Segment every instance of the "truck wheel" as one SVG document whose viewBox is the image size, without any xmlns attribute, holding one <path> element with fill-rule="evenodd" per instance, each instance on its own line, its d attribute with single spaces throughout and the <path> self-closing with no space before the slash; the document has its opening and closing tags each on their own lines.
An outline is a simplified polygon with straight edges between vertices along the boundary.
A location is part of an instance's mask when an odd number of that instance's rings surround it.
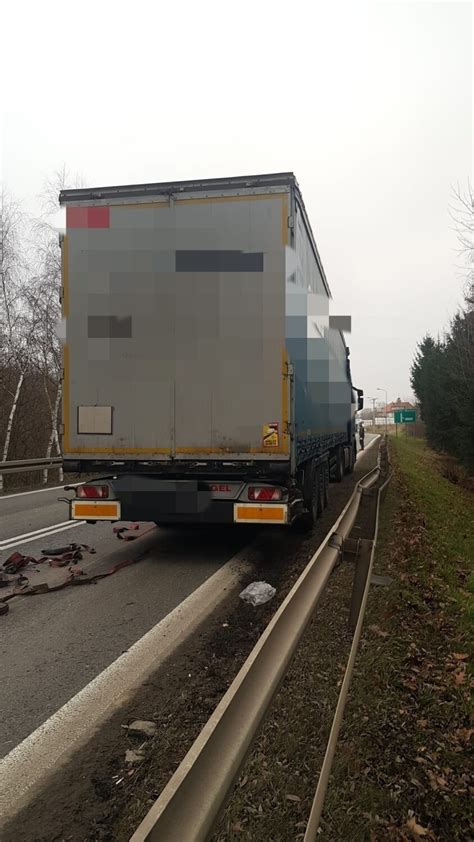
<svg viewBox="0 0 474 842">
<path fill-rule="evenodd" d="M 320 495 L 319 491 L 320 485 L 320 471 L 317 467 L 312 470 L 311 498 L 306 502 L 307 510 L 299 520 L 299 523 L 304 530 L 311 530 L 315 524 L 320 512 L 319 508 L 320 504 Z"/>
<path fill-rule="evenodd" d="M 350 473 L 353 473 L 355 467 L 357 455 L 357 450 L 356 441 L 354 438 L 351 450 L 351 468 Z"/>
<path fill-rule="evenodd" d="M 324 465 L 321 465 L 316 468 L 317 482 L 317 515 L 320 516 L 325 508 L 324 488 L 325 484 L 324 476 L 325 472 Z"/>
<path fill-rule="evenodd" d="M 329 499 L 329 465 L 326 461 L 323 466 L 323 490 L 324 508 L 328 507 Z"/>
<path fill-rule="evenodd" d="M 334 476 L 335 482 L 341 482 L 344 476 L 345 469 L 344 466 L 344 451 L 342 446 L 338 446 L 336 453 L 336 461 L 335 472 Z"/>
<path fill-rule="evenodd" d="M 355 464 L 355 458 L 356 454 L 355 445 L 355 441 L 350 448 L 346 448 L 348 449 L 349 457 L 349 463 L 345 473 L 349 474 L 353 473 L 354 468 Z"/>
</svg>

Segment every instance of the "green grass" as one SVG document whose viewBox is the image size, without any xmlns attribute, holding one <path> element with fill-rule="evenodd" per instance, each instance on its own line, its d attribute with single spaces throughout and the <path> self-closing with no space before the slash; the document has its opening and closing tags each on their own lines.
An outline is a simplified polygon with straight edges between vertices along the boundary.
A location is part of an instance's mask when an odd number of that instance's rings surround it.
<svg viewBox="0 0 474 842">
<path fill-rule="evenodd" d="M 390 447 L 397 464 L 406 482 L 411 499 L 425 520 L 428 541 L 436 558 L 436 573 L 449 588 L 449 596 L 466 612 L 472 622 L 473 612 L 471 595 L 474 591 L 474 495 L 469 491 L 449 481 L 440 473 L 440 458 L 426 444 L 425 439 L 390 437 Z M 420 563 L 418 572 L 423 573 L 425 567 Z"/>
<path fill-rule="evenodd" d="M 422 439 L 390 436 L 389 442 L 394 475 L 380 513 L 375 571 L 394 578 L 390 588 L 373 588 L 369 598 L 362 643 L 357 661 L 324 811 L 321 839 L 354 842 L 418 839 L 409 829 L 413 817 L 427 831 L 422 841 L 467 840 L 474 836 L 474 820 L 468 806 L 468 747 L 470 728 L 469 672 L 465 667 L 467 654 L 472 650 L 473 628 L 468 616 L 472 600 L 472 560 L 474 556 L 474 495 L 442 476 L 442 458 L 430 450 Z"/>
</svg>

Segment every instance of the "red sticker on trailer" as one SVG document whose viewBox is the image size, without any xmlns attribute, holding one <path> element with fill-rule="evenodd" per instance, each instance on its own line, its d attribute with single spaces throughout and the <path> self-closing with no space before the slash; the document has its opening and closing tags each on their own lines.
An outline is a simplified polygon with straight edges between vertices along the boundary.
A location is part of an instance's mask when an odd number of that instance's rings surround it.
<svg viewBox="0 0 474 842">
<path fill-rule="evenodd" d="M 93 229 L 110 227 L 110 207 L 95 207 L 73 206 L 66 209 L 66 220 L 67 228 L 89 228 Z"/>
</svg>

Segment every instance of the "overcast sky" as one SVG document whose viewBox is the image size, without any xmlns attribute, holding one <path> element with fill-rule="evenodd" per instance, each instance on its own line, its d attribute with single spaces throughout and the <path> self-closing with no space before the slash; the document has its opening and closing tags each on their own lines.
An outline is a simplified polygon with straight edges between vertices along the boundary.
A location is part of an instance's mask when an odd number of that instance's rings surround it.
<svg viewBox="0 0 474 842">
<path fill-rule="evenodd" d="M 29 211 L 38 212 L 37 196 L 46 177 L 64 164 L 91 186 L 294 170 L 299 182 L 334 298 L 332 314 L 353 316 L 353 332 L 349 337 L 354 381 L 370 396 L 381 396 L 376 387 L 387 388 L 389 400 L 410 395 L 409 368 L 417 341 L 428 331 L 436 335 L 454 313 L 462 297 L 455 238 L 448 212 L 452 185 L 472 177 L 472 4 L 468 2 L 340 2 L 241 0 L 231 5 L 218 0 L 161 2 L 84 0 L 80 3 L 17 1 L 3 14 L 2 181 Z"/>
</svg>

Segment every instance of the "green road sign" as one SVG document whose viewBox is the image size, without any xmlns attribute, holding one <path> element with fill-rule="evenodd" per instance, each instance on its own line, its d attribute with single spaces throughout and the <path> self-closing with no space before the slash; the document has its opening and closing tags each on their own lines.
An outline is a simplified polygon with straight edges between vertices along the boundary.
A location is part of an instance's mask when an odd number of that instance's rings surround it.
<svg viewBox="0 0 474 842">
<path fill-rule="evenodd" d="M 416 422 L 416 410 L 406 409 L 402 410 L 394 410 L 394 418 L 395 424 L 402 423 L 412 423 Z"/>
</svg>

